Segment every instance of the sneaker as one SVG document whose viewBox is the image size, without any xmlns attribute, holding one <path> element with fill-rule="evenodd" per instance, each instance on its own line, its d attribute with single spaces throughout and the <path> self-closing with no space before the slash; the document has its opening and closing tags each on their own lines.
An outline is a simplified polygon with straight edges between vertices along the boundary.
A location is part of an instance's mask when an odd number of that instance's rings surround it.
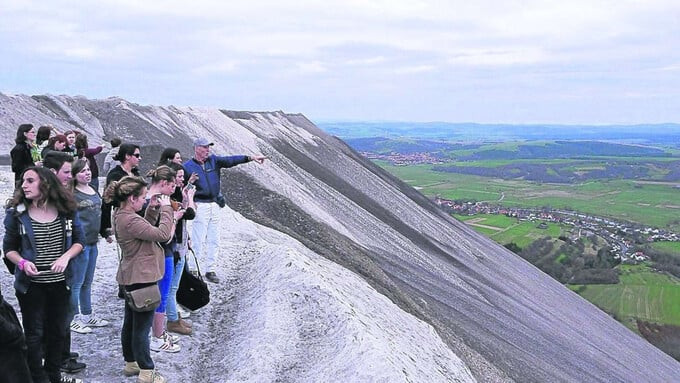
<svg viewBox="0 0 680 383">
<path fill-rule="evenodd" d="M 77 333 L 84 334 L 91 333 L 92 329 L 81 322 L 76 320 L 73 320 L 70 325 L 71 332 L 72 331 L 73 331 Z"/>
<path fill-rule="evenodd" d="M 64 376 L 62 374 L 60 381 L 60 383 L 83 383 L 83 381 L 82 380 L 77 378 Z"/>
<path fill-rule="evenodd" d="M 171 353 L 175 353 L 180 351 L 180 346 L 171 342 L 168 338 L 159 338 L 152 336 L 150 343 L 150 349 L 155 352 L 159 352 L 162 351 Z"/>
<path fill-rule="evenodd" d="M 190 317 L 191 313 L 191 312 L 178 305 L 177 306 L 177 310 L 178 314 L 181 319 L 186 319 Z"/>
<path fill-rule="evenodd" d="M 86 368 L 86 364 L 81 362 L 79 362 L 74 359 L 70 359 L 64 362 L 63 362 L 60 368 L 61 372 L 72 374 L 78 373 Z"/>
<path fill-rule="evenodd" d="M 174 344 L 176 344 L 179 342 L 180 338 L 180 337 L 177 336 L 169 333 L 166 331 L 164 331 L 161 337 L 161 339 L 164 339 L 169 341 Z"/>
<path fill-rule="evenodd" d="M 69 358 L 73 359 L 77 359 L 80 356 L 79 353 L 75 352 L 70 352 L 69 357 Z"/>
<path fill-rule="evenodd" d="M 220 283 L 220 279 L 219 278 L 216 274 L 215 272 L 207 272 L 205 275 L 206 279 L 211 282 L 216 284 Z"/>
<path fill-rule="evenodd" d="M 97 318 L 92 315 L 83 315 L 82 318 L 82 323 L 87 326 L 94 327 L 104 327 L 109 325 L 109 321 L 103 319 Z"/>
</svg>

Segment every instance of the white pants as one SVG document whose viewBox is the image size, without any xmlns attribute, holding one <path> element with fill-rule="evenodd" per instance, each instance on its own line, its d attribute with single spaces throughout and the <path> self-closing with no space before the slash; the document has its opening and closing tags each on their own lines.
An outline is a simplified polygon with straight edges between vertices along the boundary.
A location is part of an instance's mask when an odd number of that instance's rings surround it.
<svg viewBox="0 0 680 383">
<path fill-rule="evenodd" d="M 215 261 L 219 248 L 219 231 L 220 229 L 219 216 L 220 207 L 216 203 L 196 202 L 196 215 L 192 223 L 191 233 L 192 232 L 191 238 L 192 246 L 199 261 L 200 268 L 203 273 L 215 271 Z M 190 270 L 197 270 L 194 262 L 187 259 Z"/>
</svg>

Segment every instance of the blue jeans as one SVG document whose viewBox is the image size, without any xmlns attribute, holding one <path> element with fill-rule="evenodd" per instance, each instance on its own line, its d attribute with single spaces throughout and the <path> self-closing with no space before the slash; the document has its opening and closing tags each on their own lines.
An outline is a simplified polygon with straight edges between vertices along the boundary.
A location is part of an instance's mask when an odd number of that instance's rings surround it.
<svg viewBox="0 0 680 383">
<path fill-rule="evenodd" d="M 166 304 L 167 304 L 171 286 L 171 283 L 173 276 L 174 263 L 172 253 L 169 253 L 172 255 L 165 257 L 165 266 L 163 278 L 158 282 L 159 289 L 161 294 L 161 301 L 159 306 L 155 311 L 159 313 L 164 313 L 166 310 Z"/>
<path fill-rule="evenodd" d="M 91 297 L 91 288 L 95 270 L 98 253 L 97 243 L 90 245 L 86 245 L 81 253 L 70 261 L 72 273 L 71 301 L 70 302 L 74 316 L 79 313 L 86 315 L 92 314 Z"/>
<path fill-rule="evenodd" d="M 166 308 L 166 316 L 169 321 L 177 321 L 179 318 L 177 310 L 176 294 L 179 287 L 180 282 L 183 270 L 185 265 L 186 258 L 183 254 L 174 266 L 174 271 L 172 279 L 171 284 L 169 295 Z"/>
<path fill-rule="evenodd" d="M 124 319 L 121 334 L 121 341 L 123 354 L 125 362 L 131 362 L 136 361 L 141 369 L 154 369 L 154 364 L 150 354 L 150 342 L 149 335 L 154 315 L 154 311 L 138 312 L 132 310 L 125 298 Z"/>
<path fill-rule="evenodd" d="M 61 377 L 60 367 L 62 362 L 62 350 L 64 341 L 69 331 L 67 325 L 67 317 L 69 313 L 69 291 L 65 282 L 56 282 L 52 283 L 31 283 L 26 294 L 16 293 L 22 315 L 22 321 L 26 337 L 27 353 L 27 361 L 34 383 L 59 382 Z M 42 349 L 43 338 L 45 338 L 44 361 L 44 368 L 42 360 L 43 356 Z"/>
</svg>

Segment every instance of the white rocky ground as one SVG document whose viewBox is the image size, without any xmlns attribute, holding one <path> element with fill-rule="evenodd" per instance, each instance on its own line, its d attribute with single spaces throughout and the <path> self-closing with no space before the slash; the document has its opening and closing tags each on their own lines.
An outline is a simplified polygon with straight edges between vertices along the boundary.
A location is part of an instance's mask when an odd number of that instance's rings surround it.
<svg viewBox="0 0 680 383">
<path fill-rule="evenodd" d="M 192 315 L 194 335 L 181 338 L 182 351 L 176 354 L 151 353 L 157 367 L 173 382 L 469 382 L 474 380 L 468 368 L 444 343 L 430 325 L 401 310 L 384 296 L 378 293 L 358 276 L 312 252 L 291 237 L 251 222 L 227 207 L 223 211 L 220 266 L 221 285 L 210 284 L 212 303 Z M 80 352 L 88 368 L 76 376 L 87 382 L 133 382 L 135 378 L 125 378 L 122 374 L 123 361 L 119 341 L 123 302 L 116 297 L 115 271 L 117 263 L 116 246 L 100 241 L 98 263 L 93 289 L 93 304 L 98 315 L 113 322 L 111 326 L 97 329 L 91 334 L 73 334 L 73 350 Z M 18 310 L 10 275 L 3 270 L 0 274 L 0 285 L 6 299 Z M 6 167 L 0 167 L 0 199 L 5 200 L 10 196 L 12 175 Z"/>
</svg>

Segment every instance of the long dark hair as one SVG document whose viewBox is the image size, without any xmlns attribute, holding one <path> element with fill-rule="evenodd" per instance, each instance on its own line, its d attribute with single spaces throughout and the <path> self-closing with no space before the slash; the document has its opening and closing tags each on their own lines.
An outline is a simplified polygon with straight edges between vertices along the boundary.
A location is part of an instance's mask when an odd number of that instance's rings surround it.
<svg viewBox="0 0 680 383">
<path fill-rule="evenodd" d="M 119 207 L 121 202 L 126 201 L 129 196 L 139 196 L 143 190 L 148 184 L 143 178 L 134 176 L 126 176 L 117 181 L 112 181 L 105 189 L 103 198 L 106 203 L 109 203 L 116 207 Z"/>
<path fill-rule="evenodd" d="M 53 172 L 43 167 L 37 167 L 33 166 L 25 169 L 21 176 L 22 181 L 25 174 L 29 171 L 33 171 L 37 174 L 40 181 L 39 187 L 40 197 L 36 202 L 37 206 L 53 205 L 60 213 L 72 216 L 76 210 L 77 205 L 72 194 L 66 190 Z M 26 198 L 22 187 L 17 187 L 14 192 L 13 198 L 8 202 L 7 207 L 16 207 L 23 204 L 27 209 L 32 201 Z"/>
<path fill-rule="evenodd" d="M 29 131 L 35 127 L 31 124 L 22 124 L 18 127 L 17 131 L 15 141 L 16 144 L 20 144 L 26 142 L 26 138 L 25 133 Z"/>
<path fill-rule="evenodd" d="M 163 165 L 168 165 L 168 163 L 172 161 L 176 154 L 181 152 L 178 149 L 169 147 L 165 149 L 164 149 L 162 153 L 161 154 L 160 159 L 158 163 L 158 166 Z"/>
<path fill-rule="evenodd" d="M 184 171 L 184 172 L 186 176 L 186 170 L 183 165 L 172 162 L 165 164 L 177 173 L 180 170 Z"/>
<path fill-rule="evenodd" d="M 136 149 L 140 149 L 141 148 L 137 145 L 129 143 L 124 143 L 119 146 L 118 154 L 114 157 L 114 160 L 121 161 L 119 162 L 124 163 L 126 159 L 126 155 L 128 155 L 132 156 L 134 153 Z"/>
<path fill-rule="evenodd" d="M 58 134 L 54 136 L 49 138 L 47 146 L 53 149 L 54 149 L 54 144 L 57 142 L 61 142 L 65 144 L 66 146 L 67 142 L 66 136 L 65 136 L 62 134 Z"/>
<path fill-rule="evenodd" d="M 78 173 L 80 173 L 85 167 L 89 165 L 89 163 L 87 159 L 82 158 L 77 160 L 76 159 L 72 165 L 71 173 L 73 178 L 71 181 L 74 188 L 78 186 L 78 181 L 76 177 Z"/>
<path fill-rule="evenodd" d="M 184 175 L 183 177 L 185 182 L 186 183 L 188 179 L 187 176 L 187 172 L 183 165 L 178 164 L 173 162 L 168 162 L 167 166 L 174 170 L 176 175 L 180 170 L 183 171 Z M 183 201 L 182 189 L 178 187 L 176 187 L 172 195 L 171 194 L 171 198 L 177 201 Z"/>
<path fill-rule="evenodd" d="M 40 126 L 37 132 L 36 139 L 36 144 L 40 145 L 42 142 L 47 141 L 50 137 L 53 127 L 49 125 L 42 125 L 44 126 Z"/>
<path fill-rule="evenodd" d="M 84 149 L 88 149 L 88 140 L 87 135 L 81 133 L 76 136 L 75 142 L 74 144 L 77 152 L 77 156 L 79 157 L 83 157 L 84 155 Z"/>
</svg>

